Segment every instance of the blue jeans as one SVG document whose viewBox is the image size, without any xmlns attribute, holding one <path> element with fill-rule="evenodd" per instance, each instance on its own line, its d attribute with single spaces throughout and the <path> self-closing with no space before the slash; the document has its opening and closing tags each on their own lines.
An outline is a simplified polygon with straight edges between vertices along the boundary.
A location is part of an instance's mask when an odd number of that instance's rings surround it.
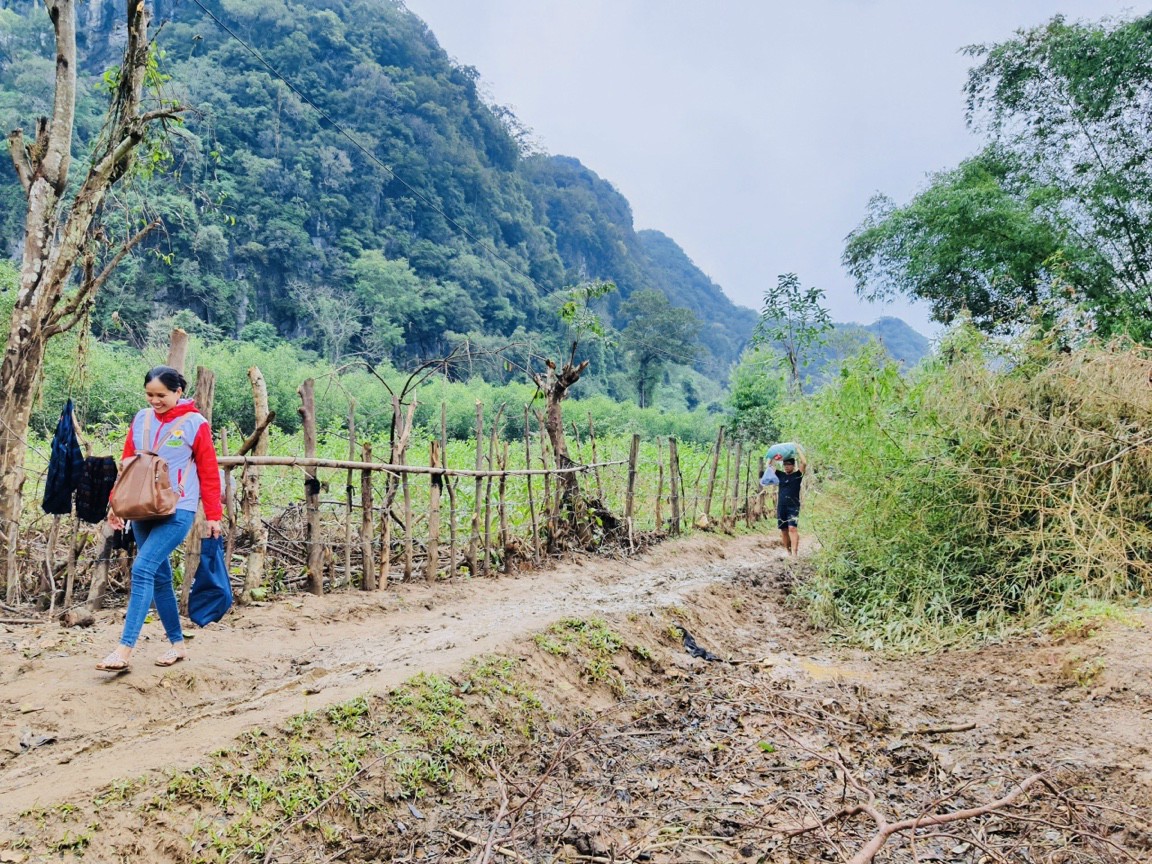
<svg viewBox="0 0 1152 864">
<path fill-rule="evenodd" d="M 185 539 L 194 521 L 195 513 L 190 510 L 177 510 L 174 514 L 157 519 L 133 521 L 132 527 L 138 550 L 132 567 L 130 596 L 120 644 L 130 648 L 134 647 L 150 607 L 154 602 L 169 641 L 173 643 L 183 641 L 183 637 L 169 556 Z"/>
</svg>

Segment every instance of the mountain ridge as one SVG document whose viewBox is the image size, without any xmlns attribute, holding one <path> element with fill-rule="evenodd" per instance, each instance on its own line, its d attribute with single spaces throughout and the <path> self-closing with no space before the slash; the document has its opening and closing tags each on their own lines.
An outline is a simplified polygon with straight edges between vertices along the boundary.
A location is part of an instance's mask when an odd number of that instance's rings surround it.
<svg viewBox="0 0 1152 864">
<path fill-rule="evenodd" d="M 203 0 L 202 4 L 154 0 L 155 32 L 172 93 L 197 110 L 173 140 L 172 170 L 140 182 L 141 207 L 163 218 L 167 229 L 121 266 L 98 299 L 91 326 L 98 337 L 141 342 L 153 321 L 186 309 L 200 320 L 205 336 L 242 338 L 246 326 L 260 322 L 336 361 L 347 352 L 404 365 L 447 354 L 459 339 L 530 340 L 554 352 L 564 339 L 548 299 L 566 286 L 588 279 L 613 280 L 620 290 L 603 305 L 610 323 L 618 325 L 621 306 L 637 291 L 656 290 L 701 320 L 698 371 L 720 377 L 737 360 L 755 325 L 756 313 L 730 300 L 673 239 L 656 229 L 635 230 L 630 203 L 614 186 L 573 157 L 532 152 L 524 144 L 518 119 L 483 102 L 476 70 L 448 58 L 428 25 L 397 0 Z M 5 0 L 0 5 L 23 17 L 2 22 L 12 50 L 0 62 L 0 85 L 12 95 L 0 111 L 9 128 L 28 127 L 50 93 L 50 56 L 41 37 L 49 25 L 34 0 Z M 120 59 L 117 0 L 93 0 L 82 8 L 82 111 L 76 131 L 83 142 L 98 132 L 101 72 Z M 0 233 L 11 247 L 20 241 L 19 188 L 6 167 Z M 629 361 L 618 351 L 603 361 L 620 369 Z M 360 144 L 353 146 L 332 120 Z"/>
</svg>

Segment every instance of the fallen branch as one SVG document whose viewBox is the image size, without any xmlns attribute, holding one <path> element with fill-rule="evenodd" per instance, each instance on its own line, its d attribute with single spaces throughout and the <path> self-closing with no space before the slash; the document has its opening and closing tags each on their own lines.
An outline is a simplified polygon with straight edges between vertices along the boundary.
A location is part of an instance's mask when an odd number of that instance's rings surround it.
<svg viewBox="0 0 1152 864">
<path fill-rule="evenodd" d="M 1046 772 L 1041 772 L 1031 776 L 1020 783 L 1012 792 L 988 804 L 942 814 L 927 814 L 890 823 L 870 804 L 860 806 L 857 812 L 864 812 L 873 818 L 879 829 L 867 843 L 849 860 L 846 864 L 868 864 L 888 840 L 897 833 L 932 825 L 940 825 L 970 819 L 998 811 L 1012 803 L 1033 785 L 1043 780 Z"/>
</svg>

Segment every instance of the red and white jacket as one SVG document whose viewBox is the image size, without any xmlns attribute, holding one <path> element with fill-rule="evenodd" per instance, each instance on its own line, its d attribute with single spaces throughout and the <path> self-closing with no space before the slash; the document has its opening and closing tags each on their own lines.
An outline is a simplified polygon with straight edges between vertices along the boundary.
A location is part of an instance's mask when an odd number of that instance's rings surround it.
<svg viewBox="0 0 1152 864">
<path fill-rule="evenodd" d="M 157 452 L 168 464 L 172 488 L 180 491 L 177 509 L 195 511 L 199 503 L 203 504 L 205 518 L 210 521 L 219 521 L 222 515 L 220 474 L 210 428 L 206 419 L 198 412 L 193 399 L 182 399 L 176 406 L 161 415 L 156 414 L 151 407 L 144 408 L 135 415 L 124 445 L 123 458 L 127 458 L 142 450 Z M 145 416 L 152 413 L 149 441 L 143 441 Z M 186 418 L 172 433 L 172 422 L 180 418 Z"/>
</svg>

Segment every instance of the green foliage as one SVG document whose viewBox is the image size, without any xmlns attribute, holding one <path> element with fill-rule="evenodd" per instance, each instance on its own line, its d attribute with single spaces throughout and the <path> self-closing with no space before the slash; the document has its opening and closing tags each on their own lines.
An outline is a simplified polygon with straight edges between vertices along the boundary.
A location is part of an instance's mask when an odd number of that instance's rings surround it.
<svg viewBox="0 0 1152 864">
<path fill-rule="evenodd" d="M 621 307 L 621 315 L 626 324 L 621 333 L 622 346 L 631 354 L 636 368 L 635 379 L 638 401 L 641 407 L 652 405 L 655 389 L 663 374 L 666 365 L 671 362 L 689 366 L 694 359 L 698 346 L 697 337 L 700 327 L 699 322 L 690 310 L 673 307 L 663 293 L 653 290 L 635 292 Z"/>
<path fill-rule="evenodd" d="M 809 352 L 824 341 L 825 335 L 833 326 L 828 312 L 822 305 L 825 292 L 814 287 L 803 289 L 795 273 L 779 275 L 777 285 L 765 291 L 762 310 L 753 337 L 753 345 L 771 345 L 781 351 L 780 363 L 788 374 L 791 387 L 797 394 L 802 391 L 801 371 L 808 359 Z"/>
<path fill-rule="evenodd" d="M 623 680 L 613 663 L 613 658 L 624 646 L 622 639 L 607 627 L 606 623 L 599 619 L 565 619 L 535 637 L 536 644 L 544 652 L 558 656 L 570 658 L 578 663 L 582 675 L 590 681 L 606 683 L 618 695 L 623 695 Z"/>
<path fill-rule="evenodd" d="M 581 336 L 586 333 L 602 338 L 608 337 L 608 332 L 602 320 L 590 307 L 593 302 L 602 298 L 617 289 L 612 282 L 590 282 L 567 290 L 568 298 L 561 305 L 559 311 L 560 320 L 569 328 L 575 341 L 580 341 Z"/>
<path fill-rule="evenodd" d="M 815 620 L 869 643 L 910 646 L 988 633 L 1051 613 L 1083 597 L 1115 598 L 1152 588 L 1147 562 L 1152 536 L 1145 513 L 1152 496 L 1152 467 L 1145 449 L 1137 445 L 1152 417 L 1146 394 L 1147 353 L 1122 346 L 1091 347 L 1069 355 L 1046 343 L 1027 341 L 1002 349 L 961 328 L 943 345 L 939 357 L 905 376 L 874 347 L 844 367 L 839 380 L 786 410 L 786 426 L 806 443 L 824 481 L 812 515 L 822 546 L 817 558 L 820 575 L 805 586 Z"/>
<path fill-rule="evenodd" d="M 1054 223 L 1046 212 L 1053 200 L 1049 189 L 1021 186 L 1013 160 L 991 148 L 955 169 L 935 175 L 929 187 L 902 208 L 883 195 L 870 200 L 868 218 L 848 236 L 843 262 L 856 281 L 858 291 L 873 302 L 901 294 L 929 302 L 934 318 L 948 324 L 965 314 L 983 331 L 1005 333 L 1030 321 L 1040 307 L 1051 308 L 1102 289 L 1111 277 L 1102 259 L 1071 230 Z"/>
<path fill-rule="evenodd" d="M 97 338 L 144 347 L 184 309 L 193 315 L 206 342 L 235 336 L 257 323 L 336 364 L 353 357 L 411 367 L 446 355 L 463 340 L 519 341 L 545 347 L 562 341 L 549 298 L 577 281 L 616 282 L 624 299 L 636 291 L 661 287 L 676 253 L 675 305 L 690 307 L 710 326 L 709 354 L 696 365 L 717 380 L 736 357 L 751 324 L 671 243 L 658 263 L 648 257 L 633 228 L 629 205 L 608 182 L 562 158 L 527 153 L 524 127 L 509 111 L 485 105 L 475 70 L 454 64 L 421 21 L 400 3 L 334 0 L 321 9 L 301 0 L 250 3 L 209 0 L 206 7 L 315 104 L 309 104 L 219 27 L 206 26 L 203 10 L 178 4 L 170 9 L 149 68 L 149 93 L 176 86 L 195 112 L 144 153 L 143 171 L 123 197 L 127 218 L 109 230 L 134 231 L 140 219 L 160 217 L 164 222 L 100 290 L 91 321 Z M 8 60 L 0 69 L 0 114 L 12 129 L 51 113 L 51 67 L 41 8 L 23 3 L 0 17 L 0 35 Z M 82 77 L 77 150 L 89 148 L 102 127 L 89 87 L 114 62 L 111 33 L 91 33 L 81 38 Z M 9 166 L 1 185 L 0 236 L 14 244 L 22 236 L 22 195 Z M 624 353 L 599 348 L 594 383 L 608 393 L 610 377 L 629 369 Z M 615 328 L 619 301 L 605 300 L 596 307 L 606 326 Z M 337 121 L 361 147 L 336 134 L 320 112 Z M 503 380 L 497 366 L 477 370 L 490 380 Z M 110 70 L 106 86 L 115 86 L 118 70 Z"/>
<path fill-rule="evenodd" d="M 983 152 L 953 170 L 934 175 L 930 186 L 902 207 L 881 196 L 870 202 L 867 220 L 851 234 L 843 259 L 862 294 L 874 298 L 899 293 L 928 300 L 938 321 L 950 322 L 965 312 L 985 332 L 1014 332 L 1036 321 L 1050 330 L 1070 318 L 1074 333 L 1127 334 L 1143 340 L 1152 332 L 1152 244 L 1152 116 L 1145 108 L 1152 92 L 1152 16 L 1070 24 L 1061 16 L 996 45 L 969 46 L 966 52 L 980 62 L 968 72 L 968 122 L 988 138 Z"/>
<path fill-rule="evenodd" d="M 786 383 L 781 375 L 777 359 L 764 348 L 756 348 L 747 351 L 733 370 L 730 385 L 729 405 L 733 414 L 727 427 L 733 437 L 755 444 L 770 444 L 780 439 L 779 414 L 780 407 L 786 396 Z"/>
<path fill-rule="evenodd" d="M 665 294 L 673 307 L 686 309 L 694 313 L 700 324 L 698 338 L 702 349 L 696 352 L 694 367 L 714 380 L 726 374 L 731 364 L 740 354 L 752 334 L 757 318 L 752 310 L 728 302 L 720 287 L 710 280 L 671 238 L 656 230 L 643 230 L 637 233 L 641 248 L 654 271 L 653 283 Z"/>
</svg>

